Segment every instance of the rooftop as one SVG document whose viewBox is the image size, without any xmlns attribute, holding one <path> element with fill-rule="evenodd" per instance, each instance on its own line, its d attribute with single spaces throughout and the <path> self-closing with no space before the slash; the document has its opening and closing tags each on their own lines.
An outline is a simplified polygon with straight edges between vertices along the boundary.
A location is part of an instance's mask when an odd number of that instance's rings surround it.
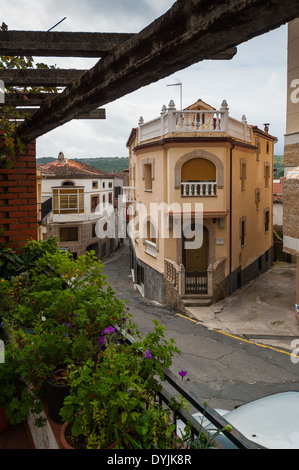
<svg viewBox="0 0 299 470">
<path fill-rule="evenodd" d="M 63 152 L 60 152 L 58 156 L 57 160 L 49 163 L 41 164 L 37 164 L 37 169 L 41 172 L 42 176 L 49 178 L 104 178 L 113 178 L 116 176 L 114 174 L 108 173 L 81 162 L 65 158 Z"/>
</svg>

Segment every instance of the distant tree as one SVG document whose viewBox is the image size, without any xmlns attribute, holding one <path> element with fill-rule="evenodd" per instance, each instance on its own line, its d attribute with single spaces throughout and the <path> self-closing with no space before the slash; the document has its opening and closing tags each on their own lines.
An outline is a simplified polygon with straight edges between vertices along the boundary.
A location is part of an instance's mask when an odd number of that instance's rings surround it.
<svg viewBox="0 0 299 470">
<path fill-rule="evenodd" d="M 282 155 L 275 155 L 274 158 L 274 178 L 277 179 L 284 175 L 284 156 Z"/>
</svg>

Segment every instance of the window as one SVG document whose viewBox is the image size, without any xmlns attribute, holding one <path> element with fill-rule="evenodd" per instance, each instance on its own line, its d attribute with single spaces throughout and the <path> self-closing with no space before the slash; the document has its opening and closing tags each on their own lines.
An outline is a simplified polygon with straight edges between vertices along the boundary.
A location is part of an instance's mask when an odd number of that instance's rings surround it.
<svg viewBox="0 0 299 470">
<path fill-rule="evenodd" d="M 54 214 L 67 214 L 84 213 L 84 190 L 77 188 L 67 188 L 69 189 L 62 188 L 53 189 L 53 204 Z"/>
<path fill-rule="evenodd" d="M 105 241 L 102 245 L 102 257 L 103 259 L 106 255 L 106 243 Z"/>
<path fill-rule="evenodd" d="M 152 169 L 151 164 L 145 164 L 144 167 L 144 176 L 145 186 L 145 190 L 152 190 Z"/>
<path fill-rule="evenodd" d="M 247 164 L 246 159 L 242 158 L 241 160 L 240 158 L 240 172 L 241 186 L 241 190 L 245 190 L 245 182 L 247 175 L 246 176 L 247 170 Z"/>
<path fill-rule="evenodd" d="M 270 228 L 270 211 L 268 207 L 266 210 L 265 208 L 264 216 L 265 232 L 266 233 L 268 233 Z"/>
<path fill-rule="evenodd" d="M 259 210 L 260 208 L 260 202 L 261 192 L 260 188 L 256 188 L 255 191 L 255 198 L 256 210 Z"/>
<path fill-rule="evenodd" d="M 78 227 L 62 227 L 64 228 L 60 228 L 60 240 L 63 241 L 69 242 L 72 241 L 78 241 Z"/>
<path fill-rule="evenodd" d="M 265 162 L 264 167 L 265 186 L 265 187 L 269 187 L 270 183 L 270 164 L 267 160 L 267 162 Z"/>
<path fill-rule="evenodd" d="M 112 182 L 109 182 L 108 187 L 111 188 L 112 188 Z"/>
<path fill-rule="evenodd" d="M 245 244 L 246 228 L 246 217 L 241 217 L 240 220 L 240 232 L 241 246 L 242 248 Z"/>
<path fill-rule="evenodd" d="M 92 236 L 91 234 L 92 238 L 93 238 L 97 236 L 96 233 L 96 224 L 92 224 Z"/>
<path fill-rule="evenodd" d="M 112 195 L 111 191 L 108 195 L 109 199 L 109 204 L 112 204 Z"/>
<path fill-rule="evenodd" d="M 91 212 L 95 212 L 97 207 L 99 204 L 99 195 L 93 195 L 95 196 L 91 196 Z"/>
<path fill-rule="evenodd" d="M 154 179 L 154 159 L 150 158 L 147 159 L 142 161 L 142 177 L 144 181 L 144 190 L 147 191 L 151 191 L 152 189 L 152 182 Z"/>
<path fill-rule="evenodd" d="M 98 181 L 92 181 L 92 189 L 98 189 Z"/>
<path fill-rule="evenodd" d="M 255 142 L 256 148 L 257 146 L 256 155 L 256 161 L 260 161 L 261 146 L 260 139 L 259 137 L 256 137 Z"/>
</svg>

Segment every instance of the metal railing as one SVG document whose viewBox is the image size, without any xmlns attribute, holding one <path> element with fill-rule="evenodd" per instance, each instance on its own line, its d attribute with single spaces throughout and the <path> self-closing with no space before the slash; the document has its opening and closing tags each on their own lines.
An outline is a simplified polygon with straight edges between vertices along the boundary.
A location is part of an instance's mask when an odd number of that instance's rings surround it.
<svg viewBox="0 0 299 470">
<path fill-rule="evenodd" d="M 43 223 L 42 222 L 47 215 L 52 211 L 52 197 L 49 197 L 49 198 L 42 202 L 37 204 L 37 218 L 39 223 Z"/>
<path fill-rule="evenodd" d="M 189 391 L 184 387 L 183 387 L 181 382 L 169 369 L 165 369 L 165 381 L 174 389 L 175 393 L 180 395 L 187 400 L 188 404 L 192 406 L 197 412 L 199 412 L 214 425 L 217 430 L 221 430 L 222 434 L 238 449 L 260 449 L 262 447 L 246 438 L 245 436 L 236 429 L 222 416 L 214 409 L 212 408 Z M 174 412 L 175 423 L 177 418 L 181 419 L 186 425 L 188 422 L 191 427 L 191 432 L 195 438 L 202 432 L 208 437 L 210 437 L 212 442 L 216 447 L 223 448 L 223 447 L 218 441 L 213 442 L 212 435 L 203 427 L 201 423 L 196 420 L 189 411 L 183 409 Z M 162 403 L 163 402 L 172 409 L 170 401 L 174 394 L 167 392 L 164 386 L 159 394 Z M 228 426 L 232 427 L 230 431 L 224 429 Z"/>
<path fill-rule="evenodd" d="M 195 413 L 201 413 L 211 424 L 215 426 L 216 430 L 220 430 L 227 439 L 238 449 L 261 449 L 263 447 L 251 441 L 242 434 L 214 409 L 187 389 L 171 370 L 164 368 L 164 382 L 158 394 L 160 404 L 168 407 L 173 412 L 173 422 L 177 425 L 178 419 L 182 420 L 184 424 L 188 424 L 191 429 L 191 434 L 195 439 L 200 433 L 204 433 L 207 437 L 211 439 L 212 444 L 220 448 L 226 448 L 218 441 L 213 442 L 212 434 L 203 427 L 202 423 L 196 420 L 194 416 L 188 410 L 191 406 L 195 411 Z M 188 404 L 184 408 L 178 409 L 174 408 L 172 404 L 172 399 L 179 396 L 183 397 Z M 114 327 L 124 335 L 126 341 L 131 345 L 135 340 L 131 335 L 121 329 L 118 324 Z M 232 429 L 229 431 L 225 429 L 228 425 Z M 171 390 L 166 390 L 167 385 Z"/>
<path fill-rule="evenodd" d="M 207 271 L 186 271 L 185 274 L 185 293 L 207 293 L 208 289 L 208 278 Z"/>
</svg>

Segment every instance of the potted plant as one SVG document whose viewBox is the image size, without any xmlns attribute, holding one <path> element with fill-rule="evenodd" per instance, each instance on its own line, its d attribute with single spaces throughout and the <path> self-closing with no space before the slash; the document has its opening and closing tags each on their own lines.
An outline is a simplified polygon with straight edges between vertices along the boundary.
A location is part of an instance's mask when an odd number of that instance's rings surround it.
<svg viewBox="0 0 299 470">
<path fill-rule="evenodd" d="M 179 352 L 172 342 L 165 341 L 163 337 L 163 328 L 155 321 L 155 332 L 151 333 L 144 339 L 137 338 L 136 342 L 128 343 L 120 332 L 111 325 L 103 330 L 99 338 L 101 349 L 96 362 L 90 359 L 80 366 L 69 369 L 69 375 L 70 393 L 65 399 L 60 413 L 65 422 L 70 423 L 68 427 L 69 438 L 72 443 L 73 447 L 94 449 L 107 448 L 111 446 L 116 446 L 120 448 L 131 448 L 157 446 L 165 447 L 173 443 L 174 437 L 172 433 L 173 425 L 170 418 L 170 414 L 159 405 L 156 400 L 157 393 L 161 387 L 159 380 L 163 380 L 163 362 L 169 365 L 172 355 Z M 153 340 L 151 350 L 148 346 L 149 340 Z M 62 427 L 62 433 L 68 428 L 66 424 Z"/>
<path fill-rule="evenodd" d="M 22 379 L 18 371 L 18 366 L 13 353 L 13 349 L 10 343 L 5 344 L 5 362 L 0 364 L 0 381 L 1 385 L 0 396 L 0 403 L 1 415 L 5 421 L 0 424 L 0 428 L 2 431 L 7 428 L 8 424 L 13 425 L 19 424 L 25 420 L 27 415 L 30 410 L 37 412 L 41 411 L 40 405 L 34 398 L 28 389 L 27 384 Z"/>
</svg>

